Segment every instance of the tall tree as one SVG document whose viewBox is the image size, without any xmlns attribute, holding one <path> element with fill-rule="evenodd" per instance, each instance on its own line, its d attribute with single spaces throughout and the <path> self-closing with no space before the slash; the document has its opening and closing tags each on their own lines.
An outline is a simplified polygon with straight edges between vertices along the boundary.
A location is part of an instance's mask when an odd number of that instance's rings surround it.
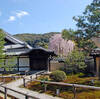
<svg viewBox="0 0 100 99">
<path fill-rule="evenodd" d="M 85 60 L 85 56 L 83 52 L 79 51 L 76 49 L 74 50 L 70 53 L 69 54 L 66 59 L 65 64 L 66 64 L 65 68 L 66 72 L 76 73 L 84 71 L 86 67 Z"/>
<path fill-rule="evenodd" d="M 95 44 L 93 43 L 91 38 L 94 37 L 98 36 L 100 32 L 100 0 L 93 0 L 93 2 L 91 4 L 87 6 L 85 10 L 81 16 L 79 16 L 72 18 L 77 22 L 76 26 L 77 24 L 78 29 L 76 33 L 75 32 L 76 39 L 77 37 L 76 42 L 78 43 L 78 47 L 83 49 L 87 52 L 90 52 L 95 46 Z"/>
<path fill-rule="evenodd" d="M 3 58 L 5 57 L 4 52 L 3 50 L 5 41 L 4 40 L 4 35 L 5 37 L 4 32 L 1 28 L 0 30 L 0 67 L 2 67 L 2 62 L 4 61 Z"/>
<path fill-rule="evenodd" d="M 68 29 L 64 29 L 63 31 L 62 29 L 62 38 L 68 40 L 74 40 L 74 30 L 70 29 L 66 30 Z"/>
</svg>

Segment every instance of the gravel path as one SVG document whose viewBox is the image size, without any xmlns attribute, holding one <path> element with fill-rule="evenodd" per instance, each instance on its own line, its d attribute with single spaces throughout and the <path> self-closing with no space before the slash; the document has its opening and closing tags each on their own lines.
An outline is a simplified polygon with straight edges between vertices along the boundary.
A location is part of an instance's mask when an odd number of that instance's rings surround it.
<svg viewBox="0 0 100 99">
<path fill-rule="evenodd" d="M 23 88 L 18 87 L 21 86 L 23 83 L 23 79 L 19 79 L 19 80 L 14 81 L 10 83 L 4 85 L 4 86 L 8 86 L 7 87 L 12 89 L 16 91 L 22 92 L 28 95 L 30 95 L 39 99 L 60 99 L 62 98 L 55 97 L 42 93 L 40 93 L 33 91 Z M 14 96 L 19 99 L 25 99 L 25 96 L 22 95 L 11 91 L 9 90 L 7 90 L 7 93 L 12 96 Z M 35 74 L 35 73 L 31 75 L 33 79 L 34 78 L 36 77 Z M 0 89 L 1 91 L 5 91 L 4 90 L 1 86 Z M 25 77 L 29 79 L 31 77 L 29 76 Z M 28 82 L 28 80 L 25 81 Z M 32 99 L 31 97 L 30 99 Z M 34 99 L 35 99 L 35 98 L 34 97 Z"/>
</svg>

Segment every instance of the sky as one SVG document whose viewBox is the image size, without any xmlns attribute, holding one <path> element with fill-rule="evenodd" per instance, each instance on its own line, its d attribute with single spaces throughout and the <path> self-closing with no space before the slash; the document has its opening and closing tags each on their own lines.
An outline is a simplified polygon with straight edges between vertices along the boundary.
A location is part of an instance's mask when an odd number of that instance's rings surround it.
<svg viewBox="0 0 100 99">
<path fill-rule="evenodd" d="M 92 2 L 92 0 L 0 0 L 0 28 L 4 29 L 7 33 L 8 32 L 12 34 L 23 33 L 39 33 L 56 32 L 60 32 L 64 29 L 70 29 L 68 28 L 77 29 L 77 28 L 75 24 L 75 21 L 72 19 L 74 15 L 75 16 L 81 15 L 84 10 L 86 6 Z"/>
</svg>

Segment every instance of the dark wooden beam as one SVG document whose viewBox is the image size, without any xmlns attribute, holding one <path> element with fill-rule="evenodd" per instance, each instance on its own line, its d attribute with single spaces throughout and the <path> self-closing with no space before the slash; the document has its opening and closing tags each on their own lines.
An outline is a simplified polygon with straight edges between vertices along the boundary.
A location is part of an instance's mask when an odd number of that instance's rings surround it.
<svg viewBox="0 0 100 99">
<path fill-rule="evenodd" d="M 18 64 L 17 68 L 18 66 L 18 72 L 19 70 L 19 57 L 17 57 L 17 66 Z"/>
<path fill-rule="evenodd" d="M 96 61 L 96 57 L 92 57 L 94 58 L 94 70 L 95 76 L 97 73 L 97 68 Z"/>
</svg>

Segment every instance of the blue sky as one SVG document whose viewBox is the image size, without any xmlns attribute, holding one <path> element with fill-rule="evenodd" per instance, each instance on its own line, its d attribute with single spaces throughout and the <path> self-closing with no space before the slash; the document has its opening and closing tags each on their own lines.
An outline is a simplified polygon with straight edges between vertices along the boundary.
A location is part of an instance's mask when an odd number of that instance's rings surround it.
<svg viewBox="0 0 100 99">
<path fill-rule="evenodd" d="M 92 0 L 1 0 L 0 3 L 0 28 L 1 28 L 8 32 L 12 34 L 21 33 L 38 33 L 55 32 L 59 32 L 66 28 L 67 29 L 69 28 L 76 29 L 75 23 L 72 18 L 74 16 L 81 15 L 84 10 L 86 6 L 92 2 Z"/>
</svg>

